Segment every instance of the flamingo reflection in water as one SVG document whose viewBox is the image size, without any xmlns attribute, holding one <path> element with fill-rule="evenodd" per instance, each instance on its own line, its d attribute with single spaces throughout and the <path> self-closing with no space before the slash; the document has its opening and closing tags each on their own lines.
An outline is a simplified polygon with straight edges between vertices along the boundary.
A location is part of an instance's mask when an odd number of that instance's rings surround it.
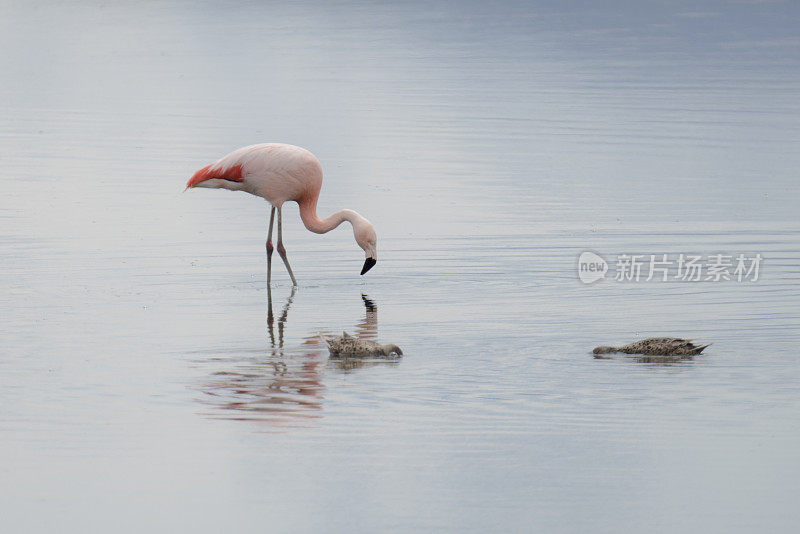
<svg viewBox="0 0 800 534">
<path fill-rule="evenodd" d="M 233 364 L 234 368 L 214 372 L 203 386 L 204 402 L 218 409 L 206 415 L 217 418 L 258 421 L 274 428 L 291 428 L 311 426 L 315 420 L 321 416 L 325 387 L 322 382 L 327 360 L 330 368 L 340 372 L 350 372 L 354 369 L 373 365 L 395 363 L 370 360 L 328 360 L 328 350 L 316 332 L 305 337 L 300 349 L 286 352 L 284 348 L 285 331 L 291 306 L 297 289 L 293 287 L 277 318 L 273 312 L 271 287 L 268 293 L 267 327 L 270 346 L 265 359 L 263 350 L 240 359 L 225 359 L 226 364 Z M 361 294 L 365 309 L 364 318 L 354 326 L 358 337 L 369 339 L 377 337 L 377 305 L 368 296 Z"/>
</svg>

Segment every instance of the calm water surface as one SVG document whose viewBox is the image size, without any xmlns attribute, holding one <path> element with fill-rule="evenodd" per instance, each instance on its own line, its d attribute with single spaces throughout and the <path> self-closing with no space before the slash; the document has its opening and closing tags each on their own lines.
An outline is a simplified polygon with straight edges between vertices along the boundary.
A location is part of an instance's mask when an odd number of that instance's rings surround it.
<svg viewBox="0 0 800 534">
<path fill-rule="evenodd" d="M 373 6 L 357 3 L 230 4 L 44 5 L 11 2 L 1 10 L 0 229 L 0 512 L 9 531 L 294 531 L 792 532 L 797 529 L 800 429 L 800 236 L 797 170 L 800 166 L 800 12 L 795 4 L 720 2 L 588 6 L 428 3 Z M 365 278 L 357 275 L 364 258 L 346 225 L 323 237 L 304 231 L 293 204 L 285 210 L 285 241 L 300 287 L 293 291 L 279 261 L 271 293 L 266 288 L 264 243 L 269 209 L 261 199 L 223 191 L 181 191 L 191 172 L 237 147 L 266 140 L 295 143 L 313 150 L 326 168 L 320 215 L 348 206 L 371 219 L 379 232 L 379 263 Z M 757 282 L 601 282 L 584 286 L 576 275 L 577 256 L 587 249 L 612 259 L 619 254 L 761 254 L 764 259 Z M 645 363 L 629 357 L 595 360 L 590 349 L 652 335 L 678 335 L 714 343 L 702 356 L 677 362 Z M 406 355 L 399 361 L 332 361 L 317 335 L 344 331 L 401 345 Z"/>
</svg>

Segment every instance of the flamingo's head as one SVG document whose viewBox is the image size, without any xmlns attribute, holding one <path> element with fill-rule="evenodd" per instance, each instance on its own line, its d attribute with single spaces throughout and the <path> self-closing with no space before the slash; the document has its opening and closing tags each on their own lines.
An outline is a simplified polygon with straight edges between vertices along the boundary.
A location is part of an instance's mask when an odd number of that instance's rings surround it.
<svg viewBox="0 0 800 534">
<path fill-rule="evenodd" d="M 373 226 L 370 222 L 362 217 L 361 220 L 356 221 L 353 225 L 353 230 L 355 239 L 358 245 L 365 251 L 366 257 L 364 264 L 361 271 L 361 276 L 368 271 L 377 263 L 377 236 Z"/>
</svg>

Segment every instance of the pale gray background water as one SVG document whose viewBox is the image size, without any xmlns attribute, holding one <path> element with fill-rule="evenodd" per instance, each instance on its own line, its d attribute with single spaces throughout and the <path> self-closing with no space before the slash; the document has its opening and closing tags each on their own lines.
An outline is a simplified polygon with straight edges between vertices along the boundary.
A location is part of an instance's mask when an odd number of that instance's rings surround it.
<svg viewBox="0 0 800 534">
<path fill-rule="evenodd" d="M 431 1 L 377 6 L 357 3 L 135 4 L 3 3 L 0 21 L 0 185 L 0 513 L 4 532 L 293 531 L 794 532 L 800 524 L 800 417 L 800 245 L 800 145 L 800 10 L 794 2 L 585 2 L 493 5 Z M 326 169 L 320 214 L 350 206 L 374 221 L 379 233 L 380 262 L 365 278 L 357 275 L 364 257 L 346 226 L 322 237 L 305 231 L 292 204 L 286 208 L 286 245 L 301 287 L 293 296 L 279 263 L 274 288 L 273 342 L 268 328 L 264 248 L 268 209 L 261 199 L 223 191 L 181 191 L 192 172 L 238 146 L 265 141 L 297 143 L 315 152 Z M 576 258 L 586 248 L 611 256 L 621 253 L 762 253 L 764 261 L 759 282 L 579 283 Z M 683 335 L 714 343 L 702 357 L 669 366 L 592 358 L 591 348 L 650 335 Z M 314 335 L 346 329 L 400 344 L 407 354 L 399 363 L 347 368 L 330 361 Z M 367 312 L 362 293 L 378 308 Z"/>
</svg>

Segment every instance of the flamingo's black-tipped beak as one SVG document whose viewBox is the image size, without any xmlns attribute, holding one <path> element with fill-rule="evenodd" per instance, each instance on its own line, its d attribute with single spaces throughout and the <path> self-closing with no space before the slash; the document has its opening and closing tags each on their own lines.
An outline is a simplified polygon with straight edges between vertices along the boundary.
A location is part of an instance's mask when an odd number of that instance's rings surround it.
<svg viewBox="0 0 800 534">
<path fill-rule="evenodd" d="M 360 274 L 363 275 L 371 269 L 377 262 L 377 260 L 373 258 L 369 257 L 365 259 L 365 261 Z"/>
</svg>

